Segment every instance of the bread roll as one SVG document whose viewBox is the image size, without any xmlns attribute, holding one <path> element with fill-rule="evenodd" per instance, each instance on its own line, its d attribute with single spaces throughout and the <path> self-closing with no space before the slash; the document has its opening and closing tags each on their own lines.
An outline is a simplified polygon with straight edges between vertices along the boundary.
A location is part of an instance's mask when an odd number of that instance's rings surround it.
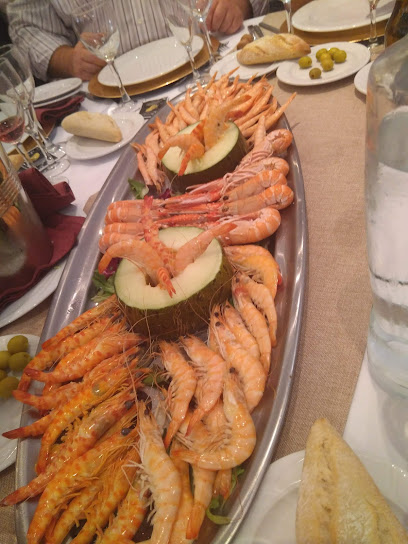
<svg viewBox="0 0 408 544">
<path fill-rule="evenodd" d="M 363 465 L 348 445 L 326 419 L 319 419 L 313 425 L 307 440 L 305 457 L 296 513 L 296 544 L 408 544 L 408 535 L 390 508 Z"/>
<path fill-rule="evenodd" d="M 237 59 L 241 64 L 245 65 L 262 64 L 291 59 L 298 58 L 308 54 L 311 50 L 309 45 L 302 39 L 295 35 L 282 33 L 269 36 L 265 36 L 250 43 L 237 53 Z"/>
<path fill-rule="evenodd" d="M 16 171 L 20 171 L 19 170 L 22 165 L 24 161 L 24 159 L 20 154 L 16 153 L 12 153 L 8 155 L 8 156 L 12 165 L 15 169 Z"/>
<path fill-rule="evenodd" d="M 122 140 L 122 134 L 120 129 L 114 119 L 107 114 L 97 113 L 92 113 L 84 111 L 80 111 L 67 116 L 62 121 L 61 126 L 68 132 L 78 136 L 116 143 Z"/>
</svg>

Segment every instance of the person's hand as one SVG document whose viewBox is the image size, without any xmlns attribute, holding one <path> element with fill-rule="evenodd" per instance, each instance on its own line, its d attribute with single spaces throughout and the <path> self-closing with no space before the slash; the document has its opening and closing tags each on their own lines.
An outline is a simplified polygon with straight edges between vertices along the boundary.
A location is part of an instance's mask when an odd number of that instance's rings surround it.
<svg viewBox="0 0 408 544">
<path fill-rule="evenodd" d="M 88 81 L 106 65 L 106 62 L 96 56 L 85 48 L 85 46 L 80 42 L 78 42 L 73 49 L 72 56 L 72 76 L 81 78 L 84 81 Z"/>
<path fill-rule="evenodd" d="M 242 25 L 243 20 L 252 16 L 252 7 L 248 0 L 213 0 L 206 21 L 208 29 L 213 32 L 218 31 L 228 34 L 231 34 L 239 30 Z"/>
</svg>

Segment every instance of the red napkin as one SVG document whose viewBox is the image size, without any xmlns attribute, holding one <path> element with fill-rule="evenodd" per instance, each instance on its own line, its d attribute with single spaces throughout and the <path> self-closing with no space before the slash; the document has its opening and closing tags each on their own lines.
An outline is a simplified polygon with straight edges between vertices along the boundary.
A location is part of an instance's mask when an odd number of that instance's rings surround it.
<svg viewBox="0 0 408 544">
<path fill-rule="evenodd" d="M 20 172 L 19 176 L 22 184 L 41 220 L 46 224 L 46 218 L 51 215 L 67 206 L 75 200 L 74 195 L 68 183 L 64 182 L 52 185 L 47 178 L 34 168 Z"/>
<path fill-rule="evenodd" d="M 34 169 L 28 169 L 19 174 L 23 186 L 46 229 L 53 246 L 53 251 L 50 262 L 37 268 L 31 280 L 23 286 L 9 289 L 2 293 L 0 297 L 0 311 L 6 306 L 23 295 L 44 276 L 46 272 L 50 269 L 70 251 L 75 243 L 85 218 L 81 217 L 64 215 L 57 212 L 75 200 L 74 194 L 66 182 L 62 182 L 53 186 L 40 172 Z"/>
<path fill-rule="evenodd" d="M 84 99 L 84 94 L 80 94 L 65 99 L 47 106 L 41 107 L 35 109 L 38 120 L 44 128 L 45 125 L 54 125 L 68 115 L 77 111 L 81 103 Z"/>
</svg>

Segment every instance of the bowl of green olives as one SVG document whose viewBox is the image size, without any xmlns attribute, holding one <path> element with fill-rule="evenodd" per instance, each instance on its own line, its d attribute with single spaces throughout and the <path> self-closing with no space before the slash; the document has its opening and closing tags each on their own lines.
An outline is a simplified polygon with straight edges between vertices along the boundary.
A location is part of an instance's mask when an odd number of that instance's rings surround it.
<svg viewBox="0 0 408 544">
<path fill-rule="evenodd" d="M 3 432 L 19 427 L 23 404 L 17 401 L 13 396 L 13 392 L 17 387 L 23 371 L 28 362 L 35 356 L 39 340 L 38 336 L 27 334 L 17 334 L 13 335 L 0 336 L 0 409 L 1 415 L 0 420 L 0 471 L 11 465 L 15 460 L 17 445 L 17 440 L 10 440 L 1 436 Z"/>
</svg>

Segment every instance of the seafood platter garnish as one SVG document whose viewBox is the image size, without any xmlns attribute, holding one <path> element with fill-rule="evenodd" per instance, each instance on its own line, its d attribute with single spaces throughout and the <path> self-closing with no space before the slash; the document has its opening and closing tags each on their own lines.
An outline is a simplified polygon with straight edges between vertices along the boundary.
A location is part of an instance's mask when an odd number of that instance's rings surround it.
<svg viewBox="0 0 408 544">
<path fill-rule="evenodd" d="M 214 511 L 215 505 L 224 504 L 234 491 L 239 475 L 258 444 L 254 416 L 263 396 L 272 394 L 268 387 L 273 349 L 279 344 L 278 317 L 275 305 L 276 294 L 285 290 L 285 281 L 272 254 L 258 242 L 269 238 L 281 226 L 281 213 L 293 203 L 294 191 L 287 183 L 289 165 L 284 157 L 293 140 L 291 130 L 275 127 L 294 95 L 280 107 L 266 78 L 244 82 L 229 74 L 191 92 L 175 105 L 169 103 L 170 113 L 164 121 L 157 115 L 143 144 L 134 144 L 139 171 L 149 192 L 143 199 L 116 201 L 108 206 L 99 244 L 98 274 L 105 274 L 114 263 L 113 294 L 80 315 L 46 341 L 26 367 L 14 396 L 39 416 L 31 423 L 5 433 L 6 437 L 40 441 L 35 478 L 0 500 L 2 508 L 29 500 L 36 506 L 26 536 L 27 544 L 61 544 L 69 536 L 73 543 L 127 543 L 145 541 L 156 543 L 189 543 L 199 538 L 204 525 L 214 522 L 222 525 L 231 521 Z"/>
</svg>

